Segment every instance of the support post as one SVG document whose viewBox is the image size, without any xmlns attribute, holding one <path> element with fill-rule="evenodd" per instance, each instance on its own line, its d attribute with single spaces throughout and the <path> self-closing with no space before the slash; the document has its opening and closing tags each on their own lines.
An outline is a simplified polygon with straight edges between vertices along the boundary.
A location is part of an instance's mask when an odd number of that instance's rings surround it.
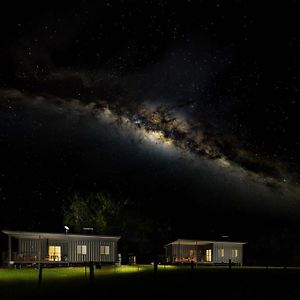
<svg viewBox="0 0 300 300">
<path fill-rule="evenodd" d="M 89 277 L 90 281 L 90 285 L 93 286 L 94 282 L 94 262 L 91 261 L 90 264 L 90 279 Z"/>
<path fill-rule="evenodd" d="M 38 286 L 40 289 L 42 282 L 42 269 L 43 269 L 40 263 L 39 262 L 39 267 L 38 271 L 39 269 L 38 282 Z"/>
<path fill-rule="evenodd" d="M 39 235 L 39 239 L 38 254 L 38 269 L 39 273 L 38 278 L 38 286 L 40 289 L 42 282 L 42 273 L 41 258 L 41 238 Z"/>
<path fill-rule="evenodd" d="M 12 251 L 11 247 L 12 249 L 11 244 L 12 244 L 11 241 L 11 237 L 9 234 L 8 239 L 8 264 L 10 267 L 10 263 L 12 259 Z"/>
<path fill-rule="evenodd" d="M 191 261 L 191 269 L 193 272 L 195 264 L 195 263 L 192 259 Z"/>
<path fill-rule="evenodd" d="M 157 278 L 158 266 L 158 257 L 155 255 L 153 264 L 154 278 L 155 280 Z"/>
</svg>

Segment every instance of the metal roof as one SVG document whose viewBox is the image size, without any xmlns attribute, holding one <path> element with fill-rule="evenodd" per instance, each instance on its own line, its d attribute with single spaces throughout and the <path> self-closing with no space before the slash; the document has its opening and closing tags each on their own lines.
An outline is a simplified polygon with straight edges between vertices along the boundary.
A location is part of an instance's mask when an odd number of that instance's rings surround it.
<svg viewBox="0 0 300 300">
<path fill-rule="evenodd" d="M 95 235 L 79 234 L 59 233 L 52 233 L 38 232 L 34 232 L 16 231 L 2 230 L 3 233 L 16 238 L 42 239 L 60 239 L 58 240 L 65 239 L 110 239 L 117 240 L 121 238 L 120 236 L 115 236 Z"/>
<path fill-rule="evenodd" d="M 246 242 L 241 242 L 223 241 L 217 241 L 199 240 L 182 239 L 178 239 L 164 246 L 173 245 L 195 245 L 199 246 L 211 244 L 246 244 Z"/>
</svg>

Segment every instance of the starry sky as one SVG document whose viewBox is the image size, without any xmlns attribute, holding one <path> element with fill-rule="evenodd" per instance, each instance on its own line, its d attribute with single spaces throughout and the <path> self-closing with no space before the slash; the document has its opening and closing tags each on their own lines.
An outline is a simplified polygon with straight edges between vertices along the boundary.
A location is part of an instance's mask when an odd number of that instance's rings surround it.
<svg viewBox="0 0 300 300">
<path fill-rule="evenodd" d="M 67 1 L 43 1 L 32 5 L 27 1 L 11 1 L 0 13 L 0 192 L 1 226 L 7 228 L 58 231 L 62 226 L 62 205 L 75 192 L 85 193 L 103 191 L 132 199 L 138 213 L 166 219 L 173 225 L 173 236 L 185 237 L 227 233 L 241 238 L 251 232 L 259 232 L 262 227 L 272 230 L 276 227 L 298 228 L 300 219 L 299 156 L 300 136 L 298 132 L 299 95 L 299 36 L 297 30 L 299 21 L 295 1 L 287 1 L 280 6 L 263 4 L 250 1 L 78 1 L 71 4 Z"/>
</svg>

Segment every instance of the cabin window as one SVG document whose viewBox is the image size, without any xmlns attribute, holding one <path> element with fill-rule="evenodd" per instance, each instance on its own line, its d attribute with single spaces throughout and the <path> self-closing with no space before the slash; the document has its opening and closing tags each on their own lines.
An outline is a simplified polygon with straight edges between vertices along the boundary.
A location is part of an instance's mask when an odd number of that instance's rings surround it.
<svg viewBox="0 0 300 300">
<path fill-rule="evenodd" d="M 61 246 L 49 246 L 48 251 L 48 257 L 49 261 L 61 261 Z"/>
<path fill-rule="evenodd" d="M 212 251 L 213 250 L 210 249 L 206 250 L 206 260 L 207 262 L 211 262 L 212 260 Z"/>
<path fill-rule="evenodd" d="M 219 250 L 219 257 L 224 257 L 224 249 L 222 248 L 220 249 Z"/>
<path fill-rule="evenodd" d="M 238 257 L 238 249 L 233 249 L 232 252 L 232 257 Z"/>
<path fill-rule="evenodd" d="M 103 255 L 109 255 L 110 253 L 110 247 L 108 246 L 102 246 L 101 244 L 100 249 L 100 254 Z"/>
<path fill-rule="evenodd" d="M 85 245 L 77 245 L 77 254 L 81 254 L 86 255 L 87 251 L 87 246 Z"/>
</svg>

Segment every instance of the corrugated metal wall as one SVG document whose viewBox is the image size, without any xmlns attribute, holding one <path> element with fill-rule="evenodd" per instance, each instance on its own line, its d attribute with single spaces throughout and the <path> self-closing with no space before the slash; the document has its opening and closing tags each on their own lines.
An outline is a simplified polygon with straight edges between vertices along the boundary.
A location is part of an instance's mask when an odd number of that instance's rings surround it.
<svg viewBox="0 0 300 300">
<path fill-rule="evenodd" d="M 230 258 L 232 262 L 242 264 L 243 262 L 243 250 L 242 245 L 235 244 L 237 245 L 219 244 L 220 243 L 214 245 L 213 253 L 214 257 L 214 262 L 221 263 L 228 263 Z M 224 249 L 224 255 L 222 258 L 221 254 L 222 250 L 220 249 Z M 235 257 L 235 252 L 237 249 L 237 257 Z"/>
<path fill-rule="evenodd" d="M 19 239 L 18 242 L 18 249 L 19 249 L 18 253 L 23 255 L 24 260 L 31 260 L 34 256 L 38 261 L 39 257 L 39 244 L 41 247 L 41 257 L 42 259 L 46 256 L 48 251 L 47 249 L 46 240 L 28 239 Z"/>
<path fill-rule="evenodd" d="M 91 261 L 108 263 L 116 261 L 117 251 L 117 242 L 112 240 L 105 239 L 101 240 L 95 240 L 81 239 L 83 240 L 75 239 L 71 239 L 68 241 L 69 247 L 68 260 L 75 262 L 87 262 Z M 77 245 L 86 245 L 86 254 L 77 254 Z M 109 246 L 109 254 L 100 254 L 100 246 Z"/>
<path fill-rule="evenodd" d="M 17 260 L 39 260 L 39 244 L 41 247 L 41 259 L 44 260 L 48 255 L 48 246 L 61 246 L 61 257 L 62 261 L 75 262 L 88 262 L 92 261 L 96 262 L 111 263 L 116 261 L 117 253 L 117 241 L 109 239 L 76 239 L 69 237 L 71 238 L 67 240 L 63 240 L 40 239 L 24 239 L 22 238 L 18 240 L 18 256 Z M 77 245 L 86 245 L 86 254 L 81 254 L 77 253 Z M 109 254 L 100 254 L 100 246 L 109 246 Z"/>
<path fill-rule="evenodd" d="M 196 256 L 198 262 L 205 261 L 206 259 L 206 249 L 212 249 L 212 262 L 219 263 L 228 263 L 230 258 L 232 262 L 242 264 L 243 262 L 243 246 L 240 244 L 225 244 L 217 243 L 215 244 L 210 244 L 203 246 L 175 244 L 167 245 L 166 248 L 166 257 L 168 262 L 173 263 L 176 261 L 176 258 L 189 258 L 191 250 L 196 251 L 193 256 L 197 255 Z M 221 255 L 222 254 L 221 249 L 223 249 L 224 254 L 223 258 Z M 235 258 L 235 253 L 237 255 Z"/>
</svg>

